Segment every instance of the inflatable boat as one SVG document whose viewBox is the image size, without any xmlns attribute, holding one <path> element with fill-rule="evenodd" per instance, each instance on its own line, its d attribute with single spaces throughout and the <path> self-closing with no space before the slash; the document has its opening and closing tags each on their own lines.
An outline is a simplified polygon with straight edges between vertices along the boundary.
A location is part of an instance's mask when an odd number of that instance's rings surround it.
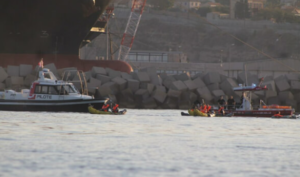
<svg viewBox="0 0 300 177">
<path fill-rule="evenodd" d="M 88 110 L 91 114 L 95 114 L 110 115 L 122 115 L 126 114 L 127 110 L 125 109 L 116 113 L 112 112 L 108 112 L 102 111 L 96 109 L 92 106 L 90 106 L 89 105 Z"/>
</svg>

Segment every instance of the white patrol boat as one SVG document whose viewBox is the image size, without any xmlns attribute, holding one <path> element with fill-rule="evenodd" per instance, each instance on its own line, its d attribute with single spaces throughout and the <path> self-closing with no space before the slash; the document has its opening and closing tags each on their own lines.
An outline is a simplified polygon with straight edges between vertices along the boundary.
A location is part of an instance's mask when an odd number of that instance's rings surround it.
<svg viewBox="0 0 300 177">
<path fill-rule="evenodd" d="M 59 81 L 49 69 L 45 68 L 39 71 L 39 79 L 33 82 L 30 89 L 22 89 L 20 93 L 13 90 L 5 90 L 4 92 L 0 92 L 0 110 L 15 111 L 48 111 L 55 112 L 59 111 L 68 112 L 88 112 L 88 106 L 91 105 L 96 108 L 100 109 L 107 100 L 102 100 L 96 99 L 92 96 L 82 94 L 75 88 L 73 84 L 68 82 L 63 81 Z"/>
</svg>

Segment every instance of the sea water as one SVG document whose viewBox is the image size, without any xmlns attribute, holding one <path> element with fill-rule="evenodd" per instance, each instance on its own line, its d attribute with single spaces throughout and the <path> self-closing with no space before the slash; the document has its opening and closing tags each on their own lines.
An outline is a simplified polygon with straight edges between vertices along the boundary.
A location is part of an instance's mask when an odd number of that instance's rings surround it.
<svg viewBox="0 0 300 177">
<path fill-rule="evenodd" d="M 127 114 L 122 116 L 106 115 L 93 115 L 86 113 L 9 112 L 0 112 L 0 176 L 32 177 L 37 176 L 42 177 L 49 176 L 54 177 L 99 176 L 118 177 L 137 176 L 142 177 L 176 176 L 235 177 L 241 177 L 245 176 L 254 177 L 300 177 L 300 120 L 260 118 L 242 118 L 238 117 L 226 118 L 218 118 L 184 117 L 180 115 L 181 110 L 128 110 Z"/>
</svg>

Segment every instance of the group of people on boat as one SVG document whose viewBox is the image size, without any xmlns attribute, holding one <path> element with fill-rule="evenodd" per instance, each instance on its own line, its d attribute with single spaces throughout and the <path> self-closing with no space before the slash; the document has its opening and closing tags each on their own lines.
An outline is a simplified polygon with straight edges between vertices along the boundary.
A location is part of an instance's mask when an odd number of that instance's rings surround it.
<svg viewBox="0 0 300 177">
<path fill-rule="evenodd" d="M 101 109 L 101 111 L 108 112 L 118 113 L 119 111 L 119 105 L 115 103 L 110 102 L 112 101 L 107 101 L 109 102 L 104 103 Z"/>
<path fill-rule="evenodd" d="M 210 115 L 208 114 L 212 114 L 215 112 L 212 110 L 212 106 L 208 104 L 204 103 L 201 104 L 197 99 L 194 103 L 192 110 L 197 109 L 201 112 Z"/>
</svg>

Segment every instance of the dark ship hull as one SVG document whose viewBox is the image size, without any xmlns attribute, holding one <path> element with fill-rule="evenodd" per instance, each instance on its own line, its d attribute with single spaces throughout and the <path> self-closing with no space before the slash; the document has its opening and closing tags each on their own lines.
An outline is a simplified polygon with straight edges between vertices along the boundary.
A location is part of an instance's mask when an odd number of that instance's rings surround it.
<svg viewBox="0 0 300 177">
<path fill-rule="evenodd" d="M 78 56 L 79 48 L 85 45 L 87 41 L 93 40 L 97 36 L 102 34 L 99 32 L 91 31 L 92 28 L 105 28 L 106 23 L 98 21 L 99 17 L 103 14 L 110 0 L 77 0 L 1 0 L 0 5 L 0 66 L 6 67 L 8 65 L 31 64 L 35 66 L 42 57 L 45 64 L 54 62 L 57 68 L 68 67 L 76 67 L 83 70 L 88 70 L 93 66 L 110 67 L 113 69 L 128 72 L 132 69 L 127 63 L 119 61 L 110 61 L 80 60 Z"/>
</svg>

